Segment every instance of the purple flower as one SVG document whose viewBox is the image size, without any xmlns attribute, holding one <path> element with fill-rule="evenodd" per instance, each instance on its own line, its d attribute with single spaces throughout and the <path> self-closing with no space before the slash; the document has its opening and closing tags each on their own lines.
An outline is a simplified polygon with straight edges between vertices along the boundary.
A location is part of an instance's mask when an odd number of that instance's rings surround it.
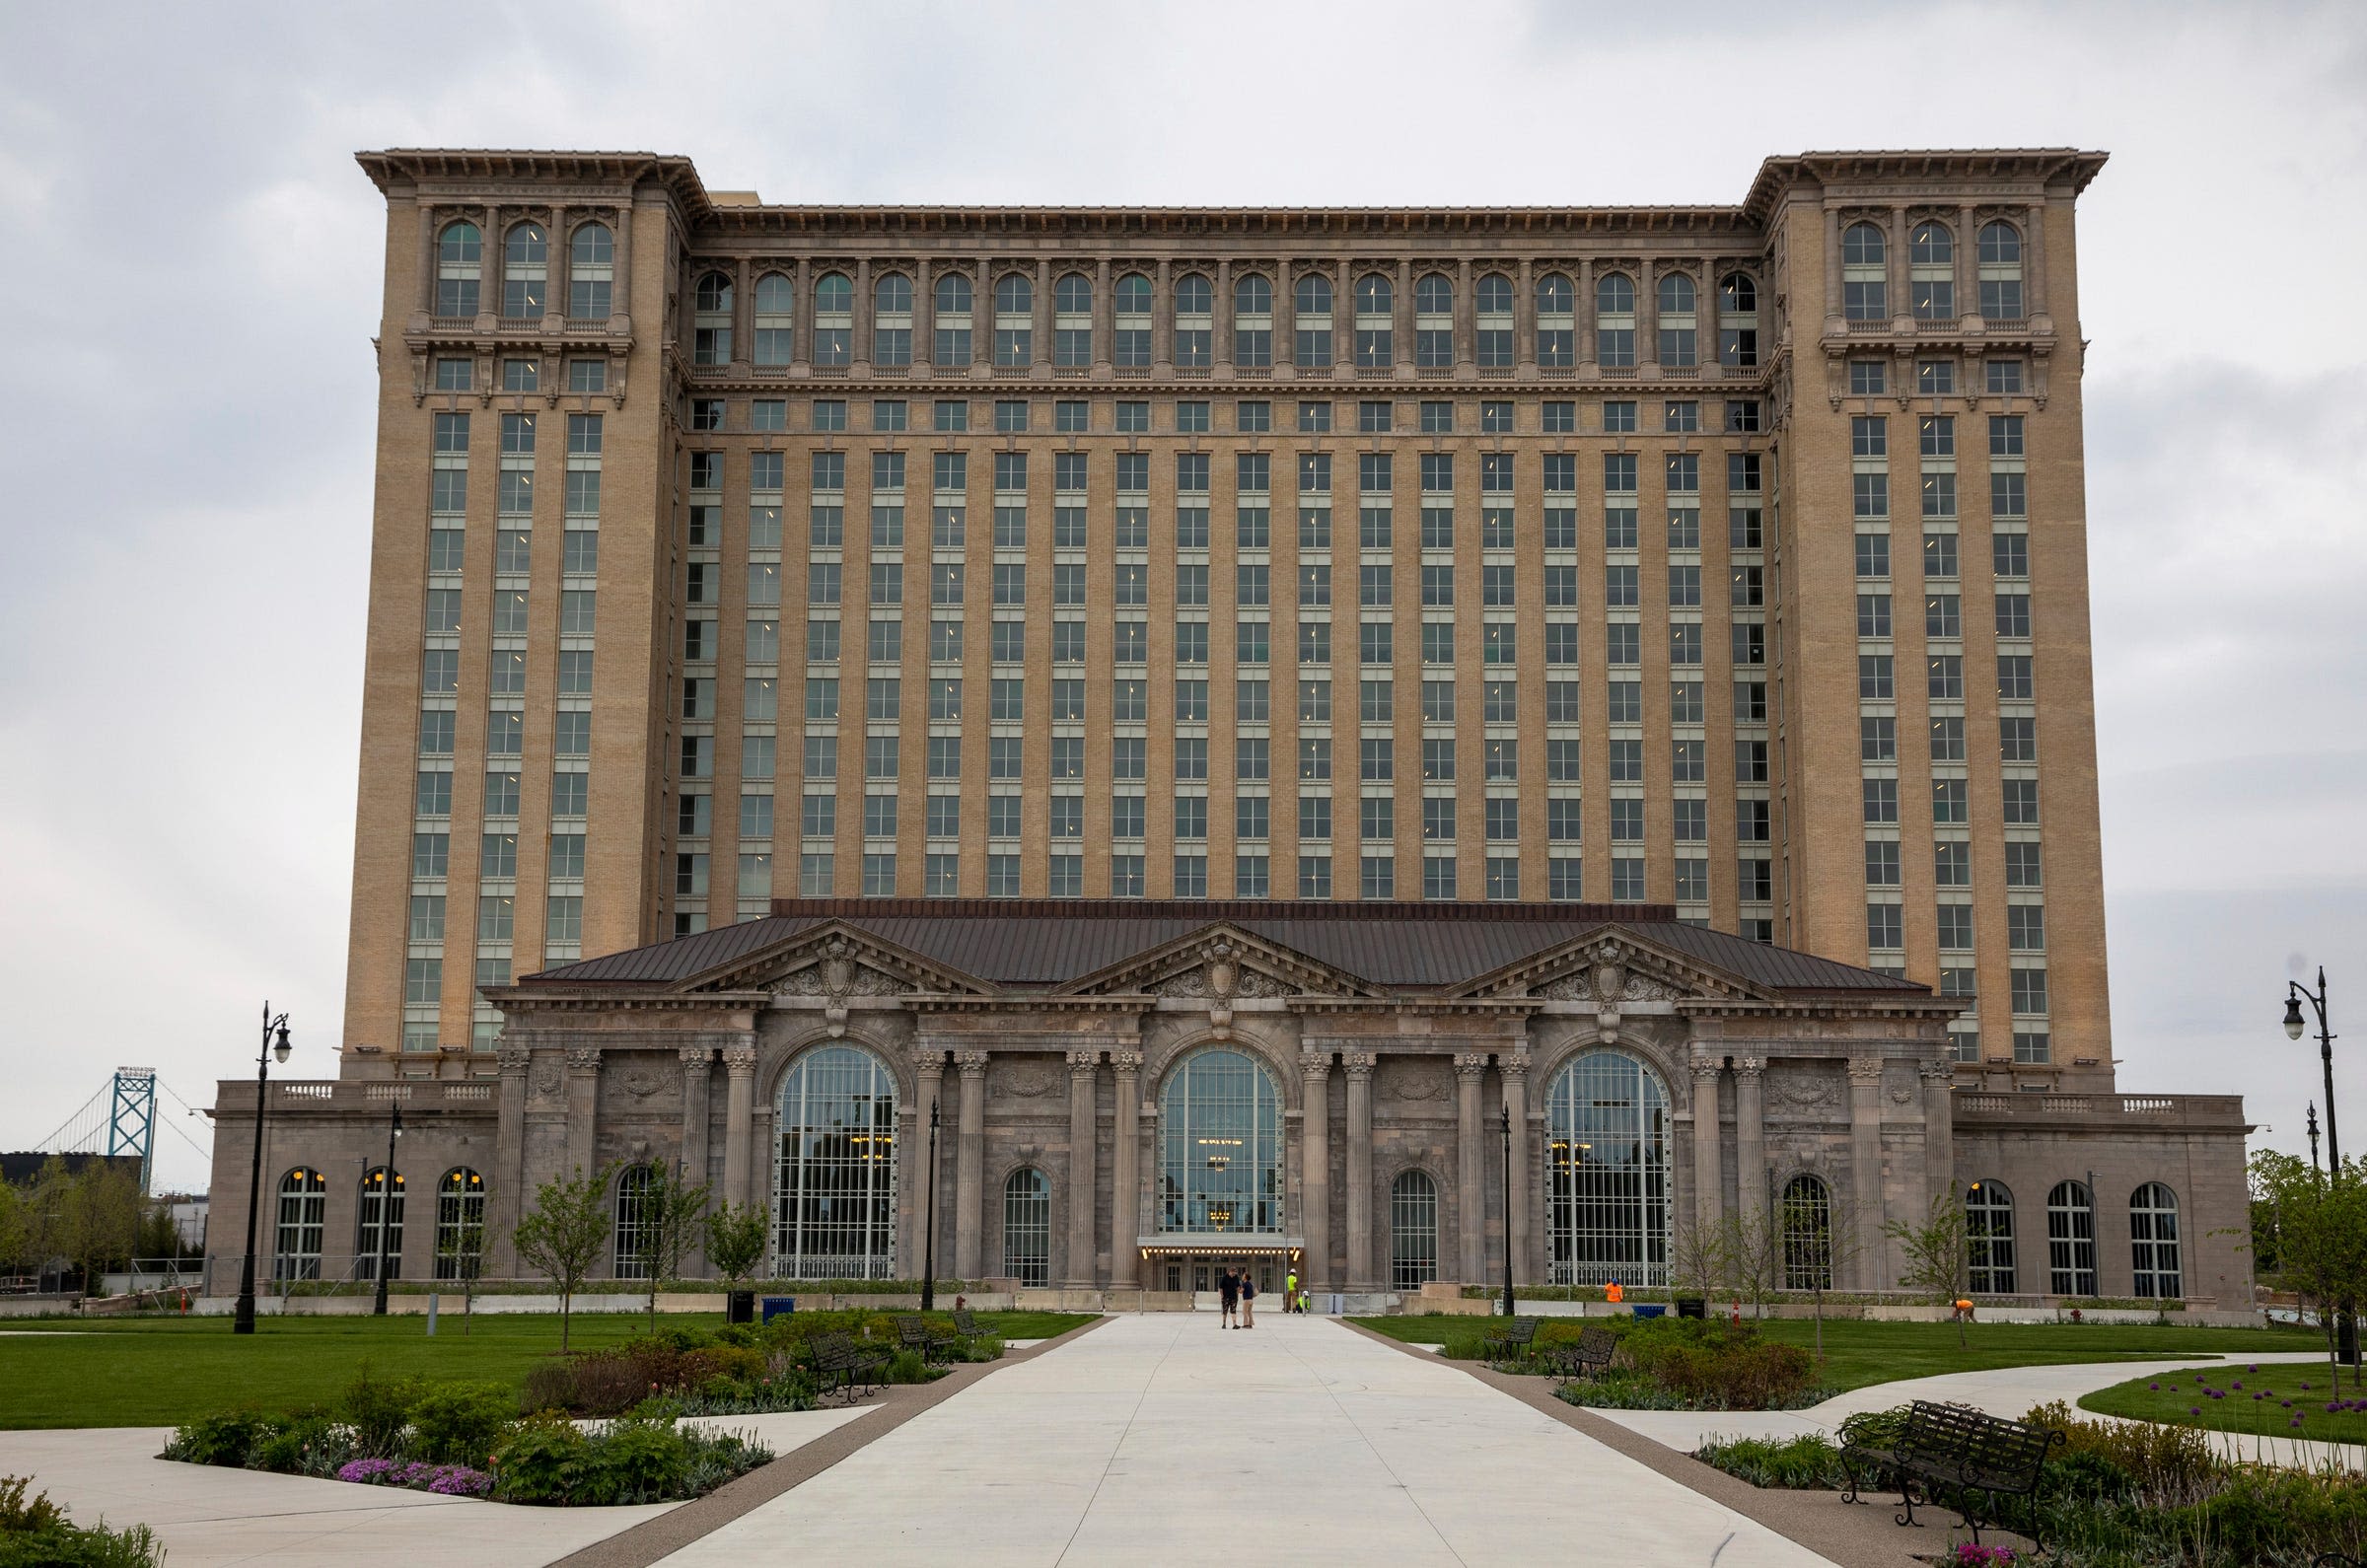
<svg viewBox="0 0 2367 1568">
<path fill-rule="evenodd" d="M 2311 1387 L 2310 1382 L 2304 1381 L 2300 1385 L 2301 1390 L 2308 1390 Z"/>
<path fill-rule="evenodd" d="M 2247 1366 L 2247 1373 L 2256 1373 L 2259 1370 L 2257 1364 Z"/>
<path fill-rule="evenodd" d="M 395 1467 L 392 1461 L 374 1458 L 350 1461 L 338 1469 L 337 1478 L 343 1481 L 367 1484 L 378 1484 L 384 1481 Z"/>
<path fill-rule="evenodd" d="M 2286 1409 L 2292 1409 L 2294 1400 L 2286 1399 L 2281 1402 L 2282 1407 Z"/>
<path fill-rule="evenodd" d="M 2326 1412 L 2331 1414 L 2335 1413 L 2339 1413 L 2341 1407 L 2339 1403 L 2334 1401 L 2330 1401 L 2325 1405 Z"/>
<path fill-rule="evenodd" d="M 2252 1396 L 2255 1402 L 2261 1401 L 2265 1397 L 2264 1393 L 2259 1391 L 2255 1391 Z"/>
<path fill-rule="evenodd" d="M 2244 1388 L 2240 1379 L 2231 1383 L 2230 1387 L 2232 1390 L 2240 1390 Z"/>
<path fill-rule="evenodd" d="M 2160 1388 L 2159 1381 L 2149 1383 L 2149 1391 L 2159 1391 Z"/>
<path fill-rule="evenodd" d="M 2193 1406 L 2189 1408 L 2189 1414 L 2193 1416 L 2199 1416 L 2201 1412 L 2198 1406 Z"/>
<path fill-rule="evenodd" d="M 2289 1426 L 2297 1428 L 2303 1426 L 2304 1422 L 2302 1417 L 2297 1415 L 2290 1421 Z"/>
</svg>

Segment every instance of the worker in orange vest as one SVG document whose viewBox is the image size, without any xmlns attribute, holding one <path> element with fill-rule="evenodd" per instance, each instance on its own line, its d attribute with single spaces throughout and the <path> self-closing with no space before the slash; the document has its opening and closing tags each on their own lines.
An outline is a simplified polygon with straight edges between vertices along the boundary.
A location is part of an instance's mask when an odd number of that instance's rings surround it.
<svg viewBox="0 0 2367 1568">
<path fill-rule="evenodd" d="M 1623 1300 L 1623 1291 L 1621 1286 L 1616 1280 L 1613 1280 L 1606 1286 L 1606 1302 L 1612 1305 L 1619 1305 Z"/>
</svg>

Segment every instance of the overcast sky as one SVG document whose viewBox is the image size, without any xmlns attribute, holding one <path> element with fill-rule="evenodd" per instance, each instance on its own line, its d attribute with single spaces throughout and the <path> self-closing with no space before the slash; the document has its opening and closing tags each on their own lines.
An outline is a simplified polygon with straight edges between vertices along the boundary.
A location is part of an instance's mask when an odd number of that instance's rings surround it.
<svg viewBox="0 0 2367 1568">
<path fill-rule="evenodd" d="M 564 5 L 0 7 L 0 1148 L 36 1146 L 125 1063 L 153 1065 L 190 1103 L 251 1069 L 262 999 L 293 1010 L 297 1075 L 329 1074 L 340 1031 L 372 476 L 373 353 L 385 210 L 351 153 L 390 145 L 634 149 L 690 155 L 711 188 L 757 188 L 771 202 L 1601 204 L 1739 201 L 1762 156 L 1814 149 L 2080 145 L 2113 155 L 2079 209 L 2095 639 L 2116 1039 L 2123 1088 L 2246 1094 L 2262 1140 L 2296 1149 L 2318 1062 L 2276 1029 L 2285 977 L 2323 962 L 2333 973 L 2339 1052 L 2367 1051 L 2367 9 L 2354 5 L 1075 5 L 617 6 Z M 208 1130 L 166 1098 L 159 1179 L 202 1184 Z M 2356 1149 L 2367 1149 L 2367 1063 L 2347 1056 L 2338 1082 Z"/>
</svg>

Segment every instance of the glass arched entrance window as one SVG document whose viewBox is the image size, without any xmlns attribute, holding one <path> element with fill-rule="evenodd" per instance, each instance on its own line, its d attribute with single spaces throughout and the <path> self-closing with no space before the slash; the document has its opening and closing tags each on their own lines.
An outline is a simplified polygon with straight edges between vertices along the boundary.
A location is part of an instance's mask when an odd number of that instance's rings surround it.
<svg viewBox="0 0 2367 1568">
<path fill-rule="evenodd" d="M 2089 1297 L 2097 1295 L 2095 1230 L 2092 1192 L 2084 1182 L 2067 1179 L 2054 1184 L 2047 1197 L 2047 1228 L 2050 1295 Z"/>
<path fill-rule="evenodd" d="M 613 1200 L 613 1277 L 619 1279 L 641 1279 L 650 1277 L 653 1221 L 650 1200 L 656 1173 L 649 1165 L 633 1165 L 619 1174 Z"/>
<path fill-rule="evenodd" d="M 773 1199 L 775 1277 L 800 1279 L 895 1277 L 897 1083 L 885 1062 L 858 1046 L 829 1044 L 802 1055 L 784 1076 L 777 1102 L 778 1129 Z"/>
<path fill-rule="evenodd" d="M 480 1174 L 471 1169 L 458 1168 L 447 1172 L 439 1181 L 437 1193 L 434 1275 L 438 1280 L 475 1278 L 479 1270 L 483 1247 L 484 1185 Z"/>
<path fill-rule="evenodd" d="M 1802 1174 L 1792 1176 L 1781 1191 L 1780 1214 L 1785 1290 L 1812 1290 L 1832 1289 L 1832 1245 L 1830 1193 L 1826 1181 L 1814 1175 Z"/>
<path fill-rule="evenodd" d="M 358 1231 L 355 1247 L 355 1278 L 374 1281 L 381 1248 L 380 1227 L 382 1222 L 388 1227 L 384 1245 L 389 1263 L 389 1279 L 400 1277 L 405 1200 L 405 1182 L 399 1172 L 394 1173 L 391 1198 L 388 1191 L 388 1169 L 383 1166 L 371 1168 L 361 1182 Z"/>
<path fill-rule="evenodd" d="M 2010 1190 L 1999 1181 L 1981 1180 L 1971 1183 L 1965 1197 L 1969 1261 L 1969 1290 L 1984 1294 L 2011 1294 L 2017 1290 L 2014 1231 L 2014 1202 Z"/>
<path fill-rule="evenodd" d="M 1435 1180 L 1424 1171 L 1410 1170 L 1400 1173 L 1393 1182 L 1391 1192 L 1391 1285 L 1394 1290 L 1413 1290 L 1438 1277 L 1437 1191 Z"/>
<path fill-rule="evenodd" d="M 279 1184 L 272 1277 L 277 1280 L 320 1278 L 325 1208 L 325 1177 L 319 1170 L 297 1167 L 286 1174 Z"/>
<path fill-rule="evenodd" d="M 1193 1053 L 1172 1074 L 1161 1096 L 1159 1228 L 1163 1232 L 1211 1234 L 1244 1233 L 1279 1234 L 1283 1228 L 1281 1101 L 1274 1079 L 1259 1063 L 1242 1052 L 1218 1048 Z"/>
<path fill-rule="evenodd" d="M 1560 1284 L 1666 1285 L 1669 1278 L 1669 1102 L 1664 1086 L 1640 1060 L 1616 1049 L 1586 1050 L 1560 1069 L 1547 1085 L 1546 1237 L 1550 1282 Z"/>
<path fill-rule="evenodd" d="M 1028 1286 L 1045 1286 L 1049 1278 L 1050 1206 L 1048 1181 L 1040 1171 L 1024 1167 L 1010 1174 L 1004 1184 L 1003 1252 L 1005 1274 Z"/>
<path fill-rule="evenodd" d="M 2134 1295 L 2145 1299 L 2174 1300 L 2183 1295 L 2178 1205 L 2174 1191 L 2164 1183 L 2148 1182 L 2137 1188 L 2130 1199 L 2130 1217 Z"/>
</svg>

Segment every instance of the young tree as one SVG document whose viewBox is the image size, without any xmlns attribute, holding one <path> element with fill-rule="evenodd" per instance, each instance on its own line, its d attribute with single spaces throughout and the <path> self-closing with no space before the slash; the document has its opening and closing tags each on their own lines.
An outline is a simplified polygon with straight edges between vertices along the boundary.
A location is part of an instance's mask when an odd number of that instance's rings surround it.
<svg viewBox="0 0 2367 1568">
<path fill-rule="evenodd" d="M 2328 1337 L 2330 1365 L 2338 1378 L 2333 1334 L 2338 1317 L 2367 1295 L 2367 1165 L 2346 1160 L 2340 1170 L 2326 1174 L 2291 1156 L 2264 1151 L 2254 1156 L 2250 1173 L 2256 1199 L 2272 1209 L 2281 1280 L 2302 1299 L 2316 1304 Z"/>
<path fill-rule="evenodd" d="M 683 1261 L 704 1230 L 704 1219 L 713 1192 L 710 1183 L 691 1186 L 660 1166 L 654 1170 L 643 1197 L 642 1217 L 646 1239 L 645 1260 L 648 1270 L 648 1319 L 653 1331 L 657 1297 L 665 1279 L 680 1277 Z"/>
<path fill-rule="evenodd" d="M 600 1168 L 588 1176 L 577 1166 L 571 1179 L 555 1177 L 538 1185 L 533 1209 L 519 1221 L 512 1244 L 520 1260 L 552 1280 L 562 1297 L 562 1351 L 568 1347 L 572 1297 L 609 1247 L 610 1220 L 606 1196 L 613 1172 L 613 1166 Z"/>
<path fill-rule="evenodd" d="M 1908 1289 L 1929 1291 L 1940 1305 L 1953 1305 L 1965 1289 L 1969 1265 L 1967 1215 L 1960 1199 L 1952 1190 L 1935 1197 L 1924 1222 L 1892 1221 L 1885 1224 L 1884 1233 L 1900 1245 L 1906 1263 L 1900 1282 Z M 1958 1319 L 1960 1348 L 1967 1348 L 1967 1337 L 1962 1318 Z"/>
<path fill-rule="evenodd" d="M 1696 1220 L 1682 1220 L 1676 1225 L 1671 1244 L 1671 1278 L 1677 1294 L 1697 1293 L 1706 1299 L 1722 1293 L 1733 1271 L 1729 1229 L 1722 1225 L 1705 1225 Z"/>
<path fill-rule="evenodd" d="M 464 1286 L 464 1335 L 468 1334 L 472 1321 L 474 1287 L 481 1273 L 485 1229 L 481 1202 L 459 1202 L 457 1217 L 448 1226 L 439 1222 L 436 1254 L 439 1260 L 449 1264 L 449 1272 L 439 1268 L 439 1275 L 461 1281 Z"/>
<path fill-rule="evenodd" d="M 1861 1252 L 1851 1212 L 1831 1201 L 1821 1203 L 1804 1195 L 1787 1195 L 1778 1205 L 1776 1220 L 1781 1266 L 1788 1289 L 1796 1277 L 1805 1277 L 1814 1305 L 1816 1354 L 1821 1365 L 1825 1355 L 1822 1342 L 1825 1299 L 1833 1282 Z"/>
<path fill-rule="evenodd" d="M 723 1204 L 707 1217 L 705 1223 L 708 1262 L 728 1285 L 745 1285 L 763 1258 L 767 1243 L 767 1213 L 763 1204 Z"/>
<path fill-rule="evenodd" d="M 136 1177 L 110 1163 L 92 1159 L 70 1179 L 64 1193 L 63 1232 L 67 1252 L 82 1269 L 84 1294 L 97 1295 L 103 1290 L 106 1271 L 110 1264 L 130 1257 L 138 1236 L 142 1203 Z"/>
<path fill-rule="evenodd" d="M 0 1275 L 13 1275 L 23 1268 L 32 1251 L 32 1221 L 30 1200 L 27 1190 L 11 1182 L 0 1180 Z"/>
<path fill-rule="evenodd" d="M 1779 1286 L 1784 1258 L 1781 1214 L 1774 1206 L 1763 1211 L 1728 1216 L 1721 1224 L 1720 1248 L 1727 1261 L 1728 1282 L 1736 1300 L 1752 1304 L 1755 1320 L 1763 1321 L 1766 1302 Z"/>
</svg>

